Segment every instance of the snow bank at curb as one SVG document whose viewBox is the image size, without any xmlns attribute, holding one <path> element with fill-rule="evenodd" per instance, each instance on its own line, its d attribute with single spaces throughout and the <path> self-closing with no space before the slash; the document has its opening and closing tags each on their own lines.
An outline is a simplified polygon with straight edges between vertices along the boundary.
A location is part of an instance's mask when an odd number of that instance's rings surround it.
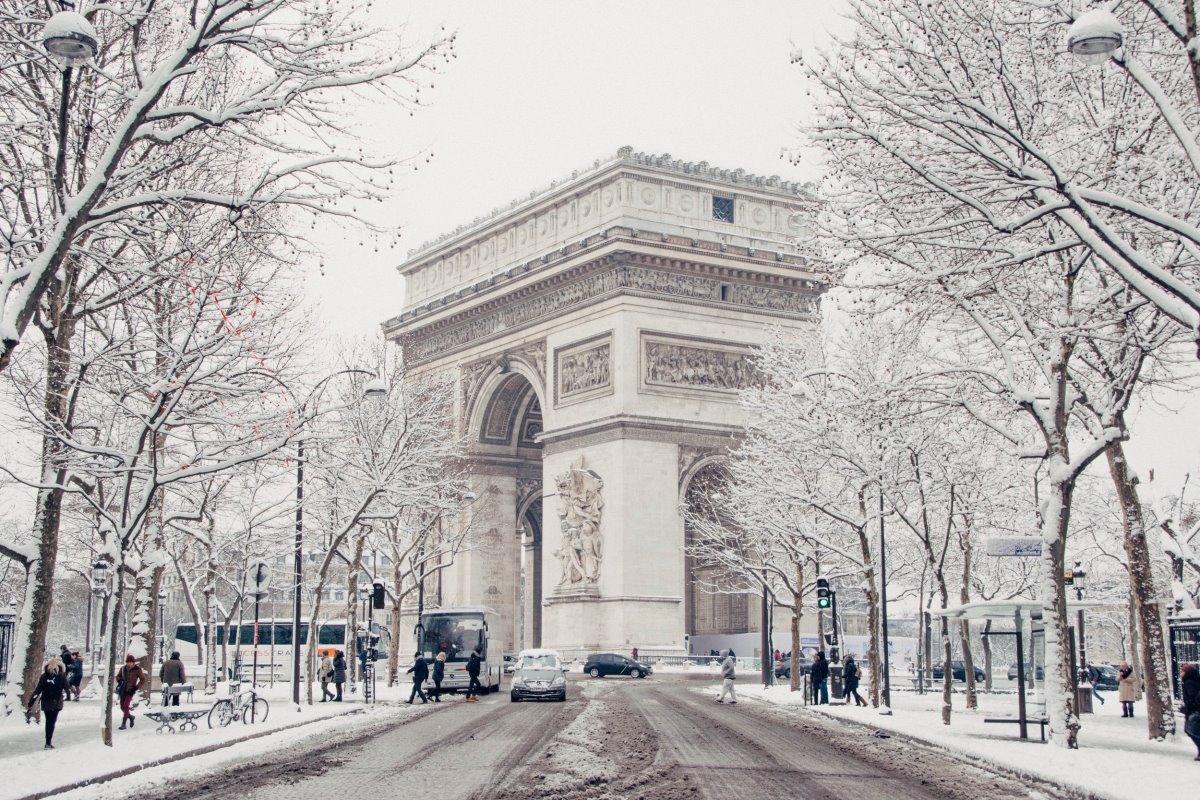
<svg viewBox="0 0 1200 800">
<path fill-rule="evenodd" d="M 921 695 L 894 692 L 893 716 L 880 715 L 876 709 L 840 705 L 806 706 L 809 711 L 901 735 L 1009 773 L 1041 780 L 1070 790 L 1113 800 L 1144 800 L 1148 796 L 1179 798 L 1195 796 L 1200 777 L 1200 763 L 1193 761 L 1194 748 L 1184 736 L 1169 742 L 1149 742 L 1140 703 L 1135 720 L 1121 719 L 1116 702 L 1101 707 L 1097 714 L 1085 716 L 1078 751 L 1039 742 L 1036 726 L 1030 726 L 1031 741 L 1018 740 L 1016 725 L 984 724 L 984 717 L 1015 716 L 1015 698 L 1007 695 L 980 696 L 980 708 L 972 712 L 955 706 L 950 727 L 942 724 L 940 716 L 941 693 Z M 785 687 L 738 686 L 739 695 L 779 706 L 803 706 L 804 696 Z M 720 690 L 710 687 L 699 691 L 714 693 Z"/>
</svg>

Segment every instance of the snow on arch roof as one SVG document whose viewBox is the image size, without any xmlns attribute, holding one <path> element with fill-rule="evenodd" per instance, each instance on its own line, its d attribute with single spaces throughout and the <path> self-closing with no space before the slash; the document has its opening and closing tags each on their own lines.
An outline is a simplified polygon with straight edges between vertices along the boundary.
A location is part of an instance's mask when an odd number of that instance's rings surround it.
<svg viewBox="0 0 1200 800">
<path fill-rule="evenodd" d="M 931 609 L 930 614 L 934 616 L 943 616 L 953 620 L 991 619 L 1013 618 L 1019 613 L 1028 618 L 1037 619 L 1042 617 L 1044 608 L 1042 601 L 1025 598 L 976 601 L 939 609 Z M 1068 611 L 1107 607 L 1115 603 L 1095 600 L 1067 600 Z"/>
</svg>

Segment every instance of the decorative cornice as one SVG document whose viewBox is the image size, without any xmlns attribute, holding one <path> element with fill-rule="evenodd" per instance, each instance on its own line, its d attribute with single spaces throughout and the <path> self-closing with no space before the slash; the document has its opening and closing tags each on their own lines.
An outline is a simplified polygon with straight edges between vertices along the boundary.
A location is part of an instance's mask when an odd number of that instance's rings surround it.
<svg viewBox="0 0 1200 800">
<path fill-rule="evenodd" d="M 674 419 L 631 415 L 618 415 L 600 419 L 543 434 L 541 438 L 544 457 L 619 440 L 634 440 L 682 444 L 724 451 L 736 444 L 744 435 L 744 428 L 720 424 L 704 425 Z"/>
</svg>

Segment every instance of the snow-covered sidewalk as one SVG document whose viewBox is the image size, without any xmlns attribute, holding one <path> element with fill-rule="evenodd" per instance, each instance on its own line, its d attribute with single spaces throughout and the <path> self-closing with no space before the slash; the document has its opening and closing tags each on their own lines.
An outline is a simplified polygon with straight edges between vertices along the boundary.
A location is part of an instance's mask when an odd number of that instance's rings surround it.
<svg viewBox="0 0 1200 800">
<path fill-rule="evenodd" d="M 1030 741 L 1018 740 L 1016 724 L 986 724 L 984 717 L 1016 717 L 1016 695 L 1009 693 L 980 695 L 980 708 L 974 711 L 964 710 L 965 695 L 956 693 L 950 727 L 941 723 L 941 695 L 893 691 L 893 716 L 883 716 L 874 709 L 841 705 L 807 706 L 808 710 L 908 736 L 1017 773 L 1112 800 L 1144 800 L 1148 795 L 1171 798 L 1196 797 L 1200 780 L 1200 762 L 1194 761 L 1195 748 L 1182 732 L 1183 719 L 1177 716 L 1180 733 L 1176 741 L 1157 743 L 1147 740 L 1143 703 L 1138 703 L 1133 720 L 1121 718 L 1115 691 L 1095 714 L 1084 715 L 1077 751 L 1040 742 L 1038 725 L 1030 725 Z M 782 706 L 804 706 L 802 692 L 791 693 L 787 686 L 765 687 L 739 680 L 738 695 Z M 716 686 L 702 690 L 715 695 L 720 691 Z"/>
<path fill-rule="evenodd" d="M 0 726 L 0 773 L 6 776 L 0 787 L 0 800 L 59 794 L 61 790 L 126 772 L 137 774 L 135 778 L 120 778 L 111 787 L 102 783 L 62 795 L 69 797 L 127 797 L 132 783 L 155 783 L 155 775 L 143 771 L 165 763 L 152 771 L 162 780 L 214 769 L 219 763 L 286 747 L 312 736 L 327 736 L 333 728 L 342 729 L 367 722 L 360 713 L 402 715 L 412 712 L 412 707 L 393 705 L 399 691 L 380 688 L 381 703 L 368 711 L 359 697 L 348 698 L 348 702 L 293 706 L 286 685 L 263 693 L 270 703 L 269 719 L 252 724 L 232 723 L 228 727 L 209 729 L 205 718 L 198 719 L 199 731 L 156 734 L 156 724 L 144 716 L 145 706 L 137 708 L 137 724 L 132 730 L 114 730 L 114 747 L 106 747 L 99 741 L 100 701 L 96 699 L 67 703 L 59 717 L 52 750 L 43 750 L 44 726 L 9 720 Z"/>
</svg>

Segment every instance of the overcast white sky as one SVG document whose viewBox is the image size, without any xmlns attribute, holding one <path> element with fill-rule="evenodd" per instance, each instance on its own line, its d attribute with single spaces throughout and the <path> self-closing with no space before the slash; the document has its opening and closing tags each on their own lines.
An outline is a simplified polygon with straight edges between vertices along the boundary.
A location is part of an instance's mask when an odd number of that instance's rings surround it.
<svg viewBox="0 0 1200 800">
<path fill-rule="evenodd" d="M 582 3 L 571 0 L 456 0 L 408 4 L 379 11 L 388 24 L 416 38 L 433 36 L 442 24 L 459 33 L 455 59 L 421 96 L 429 104 L 410 118 L 408 111 L 370 106 L 358 111 L 362 133 L 386 153 L 419 156 L 420 169 L 405 173 L 394 196 L 382 206 L 385 218 L 404 228 L 396 249 L 364 239 L 355 231 L 326 233 L 325 274 L 309 270 L 308 294 L 328 324 L 346 333 L 368 334 L 401 310 L 403 288 L 395 269 L 409 249 L 613 153 L 623 146 L 803 181 L 816 177 L 818 164 L 790 165 L 779 154 L 798 143 L 797 129 L 808 113 L 804 83 L 788 57 L 796 45 L 808 52 L 829 42 L 831 32 L 843 28 L 837 0 L 762 0 L 738 4 L 710 0 Z M 1144 481 L 1150 467 L 1156 467 L 1158 494 L 1176 493 L 1186 471 L 1200 466 L 1200 403 L 1175 396 L 1132 416 L 1135 437 L 1128 450 Z"/>
</svg>

